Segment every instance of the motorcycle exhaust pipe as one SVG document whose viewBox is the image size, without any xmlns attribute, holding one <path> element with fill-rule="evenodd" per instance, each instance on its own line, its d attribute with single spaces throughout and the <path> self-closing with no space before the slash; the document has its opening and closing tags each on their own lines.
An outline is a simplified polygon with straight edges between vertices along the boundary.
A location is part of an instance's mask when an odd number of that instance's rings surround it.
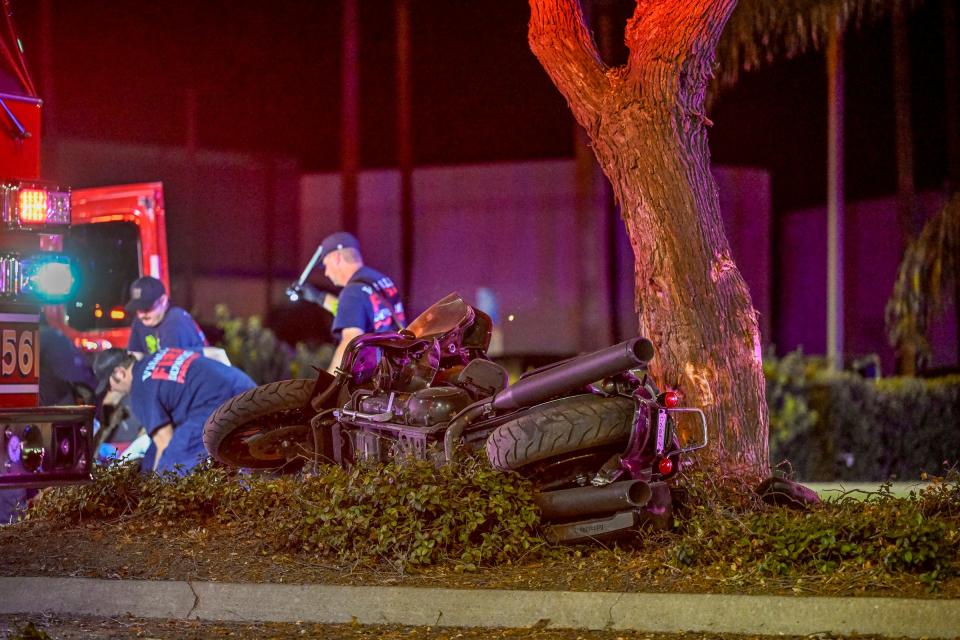
<svg viewBox="0 0 960 640">
<path fill-rule="evenodd" d="M 591 515 L 604 514 L 645 506 L 651 498 L 651 488 L 646 482 L 639 480 L 630 480 L 617 482 L 602 486 L 590 486 L 540 493 L 536 499 L 541 511 L 541 517 L 545 520 L 559 520 Z"/>
<path fill-rule="evenodd" d="M 510 410 L 531 406 L 551 398 L 574 390 L 601 379 L 648 363 L 654 355 L 654 347 L 648 339 L 638 337 L 598 351 L 571 359 L 560 363 L 540 372 L 535 372 L 496 394 L 492 400 L 492 407 L 497 410 Z"/>
</svg>

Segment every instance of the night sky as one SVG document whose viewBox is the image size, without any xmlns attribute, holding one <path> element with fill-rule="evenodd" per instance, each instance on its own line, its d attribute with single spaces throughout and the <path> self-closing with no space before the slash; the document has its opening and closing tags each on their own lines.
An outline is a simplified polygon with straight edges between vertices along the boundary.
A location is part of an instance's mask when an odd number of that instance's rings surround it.
<svg viewBox="0 0 960 640">
<path fill-rule="evenodd" d="M 12 0 L 34 78 L 44 99 L 54 135 L 176 146 L 186 142 L 186 92 L 196 90 L 200 147 L 296 157 L 304 170 L 335 170 L 339 160 L 340 78 L 340 4 L 334 1 L 166 0 L 52 0 L 52 91 L 43 87 L 38 0 Z M 572 120 L 567 107 L 527 47 L 526 30 L 529 11 L 526 1 L 415 0 L 412 4 L 414 155 L 418 166 L 572 156 Z M 825 201 L 826 94 L 823 56 L 811 54 L 744 77 L 738 86 L 719 95 L 711 113 L 713 162 L 766 168 L 772 172 L 776 212 Z M 847 37 L 847 189 L 850 200 L 895 192 L 889 22 L 881 21 Z M 911 15 L 910 26 L 917 177 L 920 188 L 940 188 L 946 174 L 941 3 L 930 0 Z M 361 0 L 362 165 L 380 167 L 395 165 L 394 28 L 392 0 Z M 620 12 L 629 14 L 631 3 L 620 1 Z"/>
</svg>

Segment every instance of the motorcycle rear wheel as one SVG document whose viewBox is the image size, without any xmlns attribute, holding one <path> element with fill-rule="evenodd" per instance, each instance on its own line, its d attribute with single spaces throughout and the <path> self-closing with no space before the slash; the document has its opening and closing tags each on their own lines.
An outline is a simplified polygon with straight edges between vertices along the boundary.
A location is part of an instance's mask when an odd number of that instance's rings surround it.
<svg viewBox="0 0 960 640">
<path fill-rule="evenodd" d="M 635 404 L 631 399 L 622 397 L 604 397 L 593 395 L 578 395 L 549 403 L 543 407 L 526 413 L 515 419 L 500 426 L 491 433 L 486 442 L 486 451 L 491 464 L 497 469 L 523 471 L 531 469 L 530 465 L 549 460 L 563 466 L 563 458 L 579 458 L 588 453 L 615 452 L 618 447 L 622 450 L 628 442 L 633 423 Z M 571 468 L 581 466 L 575 463 Z"/>
<path fill-rule="evenodd" d="M 228 466 L 251 469 L 279 469 L 287 466 L 299 456 L 306 460 L 312 440 L 310 425 L 312 410 L 309 403 L 317 381 L 313 379 L 292 379 L 258 386 L 232 398 L 218 408 L 205 423 L 203 433 L 204 446 L 214 459 Z"/>
</svg>

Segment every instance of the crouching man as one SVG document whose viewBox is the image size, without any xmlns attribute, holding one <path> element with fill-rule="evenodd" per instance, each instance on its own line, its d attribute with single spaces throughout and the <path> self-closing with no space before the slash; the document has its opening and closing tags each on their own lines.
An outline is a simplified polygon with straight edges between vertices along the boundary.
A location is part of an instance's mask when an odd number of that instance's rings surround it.
<svg viewBox="0 0 960 640">
<path fill-rule="evenodd" d="M 98 380 L 98 395 L 108 389 L 122 395 L 129 393 L 131 410 L 153 440 L 141 464 L 141 470 L 162 472 L 172 470 L 179 464 L 185 473 L 208 456 L 203 444 L 203 426 L 208 417 L 226 400 L 256 386 L 253 380 L 240 370 L 205 357 L 199 352 L 173 348 L 162 349 L 141 360 L 123 349 L 113 348 L 99 353 L 94 360 L 94 371 Z"/>
</svg>

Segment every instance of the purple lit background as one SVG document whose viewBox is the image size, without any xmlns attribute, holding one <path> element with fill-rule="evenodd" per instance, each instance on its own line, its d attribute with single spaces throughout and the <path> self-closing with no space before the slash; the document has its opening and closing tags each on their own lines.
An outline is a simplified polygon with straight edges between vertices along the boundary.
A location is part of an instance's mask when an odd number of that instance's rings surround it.
<svg viewBox="0 0 960 640">
<path fill-rule="evenodd" d="M 338 176 L 340 105 L 340 3 L 248 0 L 152 3 L 94 0 L 78 3 L 13 1 L 29 61 L 46 103 L 45 177 L 76 186 L 161 180 L 165 183 L 174 296 L 210 319 L 214 303 L 225 302 L 238 314 L 264 313 L 283 304 L 282 289 L 297 274 L 323 235 L 341 226 Z M 618 222 L 616 243 L 599 258 L 615 266 L 598 280 L 590 305 L 580 299 L 584 236 L 574 208 L 573 124 L 569 111 L 526 46 L 527 2 L 472 3 L 425 0 L 412 3 L 415 259 L 408 305 L 416 312 L 454 288 L 471 299 L 482 285 L 497 292 L 507 351 L 567 354 L 586 347 L 578 325 L 586 314 L 608 342 L 614 314 L 624 334 L 634 331 L 632 254 Z M 712 154 L 728 236 L 760 314 L 764 341 L 782 353 L 801 346 L 808 353 L 824 353 L 826 345 L 825 84 L 822 56 L 811 54 L 744 77 L 739 85 L 720 96 L 713 109 Z M 878 352 L 888 373 L 894 362 L 883 331 L 883 314 L 901 252 L 895 221 L 895 178 L 889 23 L 883 20 L 847 37 L 847 109 L 846 348 L 849 357 Z M 368 263 L 399 274 L 399 175 L 396 165 L 392 2 L 361 2 L 361 124 L 360 233 Z M 944 70 L 939 3 L 924 3 L 910 18 L 917 185 L 926 216 L 940 206 L 946 172 Z M 956 365 L 957 333 L 951 315 L 933 328 L 934 366 Z M 599 221 L 591 231 L 595 246 L 606 247 L 606 194 L 598 180 L 591 201 Z M 190 91 L 196 96 L 197 125 L 191 136 L 186 125 Z M 628 13 L 630 2 L 613 2 Z"/>
</svg>

